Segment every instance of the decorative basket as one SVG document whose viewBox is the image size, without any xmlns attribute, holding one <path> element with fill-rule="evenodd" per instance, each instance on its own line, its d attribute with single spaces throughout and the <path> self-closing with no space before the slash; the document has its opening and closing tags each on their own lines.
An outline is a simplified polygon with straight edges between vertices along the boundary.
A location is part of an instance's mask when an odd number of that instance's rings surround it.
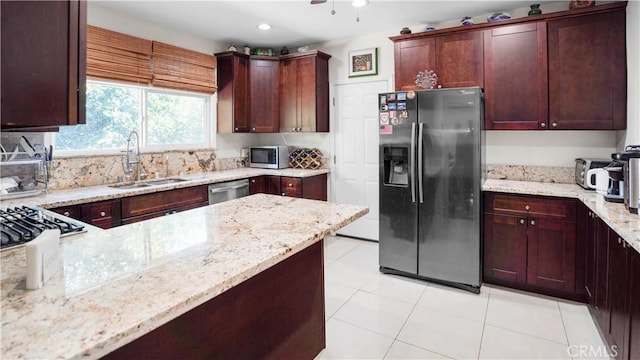
<svg viewBox="0 0 640 360">
<path fill-rule="evenodd" d="M 322 153 L 317 149 L 310 149 L 303 148 L 299 149 L 296 149 L 290 153 L 289 160 L 289 166 L 293 168 L 310 169 L 319 169 L 322 165 Z"/>
</svg>

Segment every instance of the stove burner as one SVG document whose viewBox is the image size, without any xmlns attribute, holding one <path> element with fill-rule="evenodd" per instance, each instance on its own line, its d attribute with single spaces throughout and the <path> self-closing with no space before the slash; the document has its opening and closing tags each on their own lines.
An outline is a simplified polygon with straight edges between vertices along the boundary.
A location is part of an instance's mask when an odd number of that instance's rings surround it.
<svg viewBox="0 0 640 360">
<path fill-rule="evenodd" d="M 59 219 L 52 215 L 46 214 L 41 210 L 23 206 L 19 207 L 9 208 L 5 210 L 0 210 L 0 221 L 1 249 L 22 245 L 34 239 L 45 230 L 50 229 L 60 229 L 62 237 L 85 231 L 83 225 L 76 223 Z"/>
</svg>

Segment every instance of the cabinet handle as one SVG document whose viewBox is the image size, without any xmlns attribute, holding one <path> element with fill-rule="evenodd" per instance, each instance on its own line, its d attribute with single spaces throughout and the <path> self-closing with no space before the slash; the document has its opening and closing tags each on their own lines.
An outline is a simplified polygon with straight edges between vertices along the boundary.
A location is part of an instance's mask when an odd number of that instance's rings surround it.
<svg viewBox="0 0 640 360">
<path fill-rule="evenodd" d="M 530 223 L 530 225 L 535 226 L 535 222 L 536 224 L 535 220 L 531 220 Z"/>
<path fill-rule="evenodd" d="M 101 213 L 100 211 L 100 216 L 103 217 L 107 214 L 103 211 Z"/>
<path fill-rule="evenodd" d="M 67 211 L 66 211 L 62 214 L 65 216 L 69 217 L 70 215 L 71 214 Z"/>
<path fill-rule="evenodd" d="M 552 127 L 555 128 L 559 125 L 558 124 L 554 122 L 553 124 L 552 122 Z"/>
<path fill-rule="evenodd" d="M 524 225 L 525 224 L 525 220 L 523 219 L 521 219 L 519 220 L 520 224 Z"/>
<path fill-rule="evenodd" d="M 525 211 L 526 209 L 527 211 L 530 210 L 530 206 L 528 205 L 526 205 L 525 207 Z"/>
<path fill-rule="evenodd" d="M 547 127 L 546 126 L 546 123 L 542 123 L 539 125 L 543 128 Z"/>
</svg>

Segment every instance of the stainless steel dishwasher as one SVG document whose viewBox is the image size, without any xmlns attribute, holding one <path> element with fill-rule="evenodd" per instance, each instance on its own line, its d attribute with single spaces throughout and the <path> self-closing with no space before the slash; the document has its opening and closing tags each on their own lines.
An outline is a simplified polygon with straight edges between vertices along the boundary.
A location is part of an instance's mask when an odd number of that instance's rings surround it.
<svg viewBox="0 0 640 360">
<path fill-rule="evenodd" d="M 249 179 L 243 179 L 241 180 L 231 181 L 227 182 L 211 184 L 208 187 L 208 196 L 209 204 L 214 204 L 250 195 L 249 194 Z"/>
</svg>

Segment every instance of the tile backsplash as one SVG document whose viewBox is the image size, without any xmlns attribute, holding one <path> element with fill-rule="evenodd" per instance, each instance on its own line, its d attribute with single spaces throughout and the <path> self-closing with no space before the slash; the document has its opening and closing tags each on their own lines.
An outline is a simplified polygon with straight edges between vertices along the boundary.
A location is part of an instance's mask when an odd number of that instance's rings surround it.
<svg viewBox="0 0 640 360">
<path fill-rule="evenodd" d="M 52 171 L 49 183 L 49 189 L 61 189 L 113 184 L 118 182 L 119 178 L 125 179 L 124 164 L 125 159 L 124 155 L 106 155 L 104 156 L 92 156 L 54 157 L 52 164 Z M 148 179 L 170 177 L 176 177 L 181 175 L 234 169 L 244 167 L 247 163 L 247 158 L 231 158 L 217 159 L 215 150 L 193 150 L 191 151 L 174 151 L 145 153 L 141 154 L 140 172 L 143 179 Z M 131 181 L 137 179 L 136 164 L 132 164 Z"/>
</svg>

